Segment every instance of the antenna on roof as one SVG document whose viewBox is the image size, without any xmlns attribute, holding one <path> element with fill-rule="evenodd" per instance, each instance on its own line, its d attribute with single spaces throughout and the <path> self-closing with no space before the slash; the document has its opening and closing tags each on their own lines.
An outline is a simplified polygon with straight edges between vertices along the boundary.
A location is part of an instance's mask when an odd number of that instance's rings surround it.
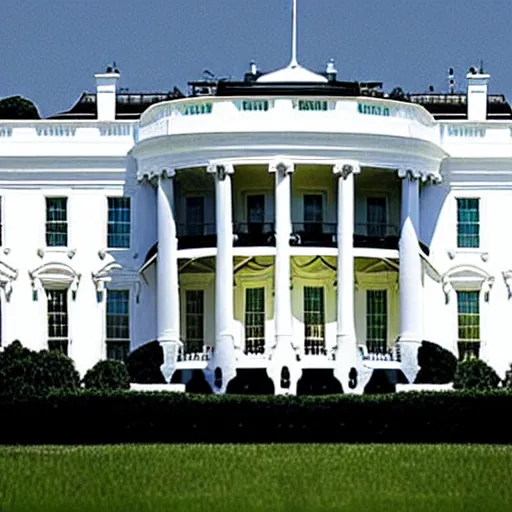
<svg viewBox="0 0 512 512">
<path fill-rule="evenodd" d="M 291 60 L 288 67 L 298 67 L 297 52 L 297 0 L 292 0 L 292 37 L 291 56 Z"/>
<path fill-rule="evenodd" d="M 449 84 L 449 93 L 452 94 L 454 93 L 455 84 L 454 75 L 454 70 L 453 68 L 449 68 L 448 74 Z"/>
<path fill-rule="evenodd" d="M 483 60 L 481 60 L 480 63 L 480 74 L 484 74 Z"/>
</svg>

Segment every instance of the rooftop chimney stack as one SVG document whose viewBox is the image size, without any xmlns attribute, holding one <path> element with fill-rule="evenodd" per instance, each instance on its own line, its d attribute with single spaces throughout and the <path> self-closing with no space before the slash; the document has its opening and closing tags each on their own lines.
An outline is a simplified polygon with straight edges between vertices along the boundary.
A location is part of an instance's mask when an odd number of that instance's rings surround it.
<svg viewBox="0 0 512 512">
<path fill-rule="evenodd" d="M 116 97 L 117 83 L 120 77 L 119 71 L 114 63 L 112 66 L 108 66 L 105 73 L 95 74 L 96 84 L 96 95 L 97 117 L 98 121 L 114 121 L 116 117 Z"/>
<path fill-rule="evenodd" d="M 326 74 L 329 81 L 336 81 L 337 77 L 337 72 L 334 59 L 330 59 L 330 60 L 327 64 L 326 70 Z"/>
<path fill-rule="evenodd" d="M 468 72 L 467 77 L 468 81 L 467 100 L 467 119 L 470 121 L 483 121 L 487 119 L 487 102 L 489 74 L 485 74 L 482 67 L 479 69 L 475 67 L 471 67 Z"/>
</svg>

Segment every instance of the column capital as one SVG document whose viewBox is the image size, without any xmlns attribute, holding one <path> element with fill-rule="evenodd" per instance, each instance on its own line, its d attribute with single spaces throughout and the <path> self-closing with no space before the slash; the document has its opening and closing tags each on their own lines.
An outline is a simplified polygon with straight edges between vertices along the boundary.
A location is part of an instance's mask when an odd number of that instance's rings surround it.
<svg viewBox="0 0 512 512">
<path fill-rule="evenodd" d="M 340 161 L 335 164 L 333 168 L 333 173 L 344 180 L 345 180 L 352 174 L 359 174 L 361 169 L 359 162 L 355 161 Z"/>
<path fill-rule="evenodd" d="M 171 168 L 162 168 L 157 174 L 159 179 L 171 179 L 175 177 L 176 175 L 176 170 Z"/>
<path fill-rule="evenodd" d="M 225 164 L 209 163 L 207 167 L 207 172 L 215 175 L 220 181 L 224 181 L 227 175 L 234 174 L 234 168 L 233 164 Z"/>
<path fill-rule="evenodd" d="M 434 184 L 438 184 L 442 182 L 442 178 L 439 172 L 434 172 L 419 168 L 412 168 L 404 166 L 397 169 L 397 174 L 400 179 L 407 179 L 411 181 L 420 180 L 424 183 L 429 182 Z"/>
<path fill-rule="evenodd" d="M 281 158 L 277 158 L 269 163 L 269 173 L 278 173 L 283 176 L 291 174 L 294 172 L 295 168 L 293 161 L 286 159 Z"/>
</svg>

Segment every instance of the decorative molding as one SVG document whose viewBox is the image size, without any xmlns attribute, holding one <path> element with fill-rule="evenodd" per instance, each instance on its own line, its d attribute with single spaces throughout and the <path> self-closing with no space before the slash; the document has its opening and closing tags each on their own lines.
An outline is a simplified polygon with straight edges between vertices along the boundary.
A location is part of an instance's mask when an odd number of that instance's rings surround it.
<svg viewBox="0 0 512 512">
<path fill-rule="evenodd" d="M 37 255 L 41 258 L 43 258 L 45 254 L 44 249 L 40 248 L 38 248 L 37 251 Z"/>
<path fill-rule="evenodd" d="M 10 248 L 4 248 L 3 251 L 4 254 L 6 255 L 10 254 L 11 250 Z"/>
<path fill-rule="evenodd" d="M 412 181 L 418 180 L 424 183 L 440 184 L 442 181 L 442 177 L 440 173 L 436 171 L 437 172 L 428 171 L 425 169 L 417 168 L 399 167 L 397 170 L 397 174 L 400 179 L 408 179 Z"/>
<path fill-rule="evenodd" d="M 12 292 L 13 287 L 12 282 L 17 279 L 19 274 L 18 270 L 1 261 L 0 262 L 0 287 L 3 291 L 7 302 L 9 303 Z"/>
<path fill-rule="evenodd" d="M 280 177 L 284 177 L 293 173 L 295 169 L 295 166 L 292 160 L 287 159 L 283 158 L 277 158 L 269 163 L 269 173 L 279 173 Z"/>
<path fill-rule="evenodd" d="M 105 284 L 111 281 L 111 275 L 114 270 L 121 270 L 122 266 L 115 262 L 109 262 L 99 270 L 96 272 L 92 272 L 91 276 L 96 288 L 97 295 L 98 301 L 101 301 L 103 297 L 105 289 Z"/>
<path fill-rule="evenodd" d="M 73 301 L 75 300 L 78 287 L 81 277 L 73 268 L 66 264 L 58 262 L 49 262 L 32 271 L 29 271 L 34 300 L 37 300 L 37 292 L 39 288 L 50 289 L 71 289 Z"/>
<path fill-rule="evenodd" d="M 175 177 L 176 171 L 174 168 L 169 166 L 169 157 L 158 157 L 156 158 L 148 158 L 139 160 L 139 168 L 142 169 L 138 171 L 137 176 L 139 182 L 146 180 L 150 182 L 156 179 L 170 179 Z"/>
<path fill-rule="evenodd" d="M 234 166 L 231 164 L 220 164 L 210 163 L 207 167 L 207 172 L 211 174 L 215 174 L 219 181 L 224 181 L 227 175 L 230 175 L 234 173 Z"/>
<path fill-rule="evenodd" d="M 335 164 L 333 168 L 334 174 L 345 180 L 352 174 L 358 174 L 361 172 L 361 168 L 359 162 L 355 161 L 346 161 L 340 162 Z"/>
<path fill-rule="evenodd" d="M 107 253 L 105 249 L 102 249 L 98 251 L 98 255 L 101 260 L 104 260 L 106 256 Z"/>
<path fill-rule="evenodd" d="M 502 274 L 508 294 L 508 299 L 512 298 L 512 270 L 507 270 L 509 271 L 503 271 Z"/>
<path fill-rule="evenodd" d="M 449 270 L 442 276 L 441 281 L 447 304 L 449 301 L 449 295 L 452 290 L 479 290 L 483 292 L 485 301 L 489 302 L 491 292 L 496 278 L 485 271 L 473 265 L 459 265 Z"/>
<path fill-rule="evenodd" d="M 77 251 L 77 249 L 72 249 L 67 252 L 67 255 L 70 260 L 71 259 L 74 257 Z"/>
</svg>

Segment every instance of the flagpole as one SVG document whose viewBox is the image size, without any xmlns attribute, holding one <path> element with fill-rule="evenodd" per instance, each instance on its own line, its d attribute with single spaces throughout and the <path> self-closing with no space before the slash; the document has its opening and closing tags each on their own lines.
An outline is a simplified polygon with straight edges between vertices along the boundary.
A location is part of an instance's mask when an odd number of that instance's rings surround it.
<svg viewBox="0 0 512 512">
<path fill-rule="evenodd" d="M 298 67 L 297 52 L 297 0 L 293 0 L 292 5 L 292 38 L 291 59 L 289 67 Z"/>
</svg>

